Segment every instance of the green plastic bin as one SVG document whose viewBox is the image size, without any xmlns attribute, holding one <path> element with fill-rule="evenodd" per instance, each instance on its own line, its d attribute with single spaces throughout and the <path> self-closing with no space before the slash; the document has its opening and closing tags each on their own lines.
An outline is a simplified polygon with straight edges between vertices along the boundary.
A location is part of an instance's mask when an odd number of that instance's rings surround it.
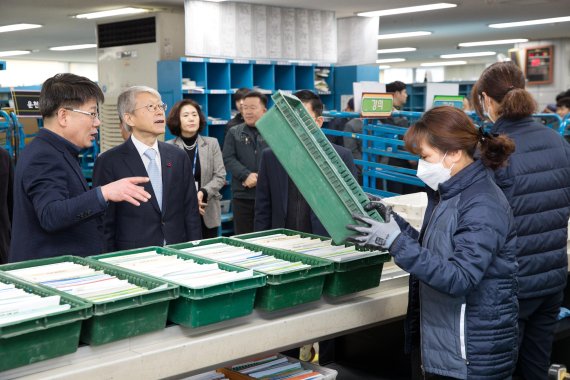
<svg viewBox="0 0 570 380">
<path fill-rule="evenodd" d="M 159 280 L 169 282 L 180 287 L 180 297 L 171 301 L 167 318 L 172 322 L 189 327 L 197 327 L 247 315 L 252 312 L 257 288 L 264 286 L 266 282 L 266 275 L 254 271 L 254 276 L 250 278 L 201 288 L 192 288 L 157 276 Z M 117 252 L 88 257 L 96 260 L 145 252 L 154 251 L 161 255 L 176 256 L 185 260 L 191 259 L 200 264 L 209 264 L 217 262 L 205 258 L 162 247 L 148 247 L 131 250 Z M 218 263 L 220 269 L 237 272 L 246 271 L 243 268 L 223 263 Z M 125 271 L 131 271 L 130 269 L 118 267 Z M 133 273 L 140 273 L 133 270 Z"/>
<path fill-rule="evenodd" d="M 129 282 L 150 289 L 147 293 L 138 294 L 103 302 L 92 302 L 93 316 L 83 324 L 80 341 L 93 345 L 99 345 L 165 328 L 169 304 L 170 300 L 177 298 L 179 294 L 179 287 L 147 276 L 135 274 L 94 260 L 68 255 L 56 257 L 8 264 L 0 266 L 0 270 L 7 271 L 62 262 L 72 262 L 99 270 Z M 39 283 L 38 286 L 53 289 Z M 68 295 L 74 298 L 85 301 L 79 297 Z"/>
<path fill-rule="evenodd" d="M 336 297 L 372 288 L 379 286 L 384 262 L 390 262 L 390 256 L 387 252 L 373 251 L 370 256 L 345 262 L 337 262 L 324 258 L 322 259 L 333 262 L 334 273 L 327 275 L 325 282 L 323 293 L 328 296 Z M 282 234 L 290 236 L 297 235 L 308 238 L 314 238 L 322 240 L 330 240 L 330 238 L 312 234 L 286 229 L 274 229 L 264 231 L 233 236 L 232 238 L 247 241 L 253 238 L 261 237 L 276 234 Z M 257 243 L 251 242 L 250 244 L 258 245 Z M 300 252 L 297 254 L 304 254 Z"/>
<path fill-rule="evenodd" d="M 321 298 L 326 275 L 333 272 L 333 266 L 330 261 L 297 254 L 254 245 L 240 240 L 221 237 L 172 245 L 166 247 L 177 250 L 219 243 L 223 243 L 234 246 L 246 248 L 253 251 L 260 251 L 264 254 L 271 255 L 286 261 L 300 261 L 312 267 L 281 274 L 267 274 L 266 286 L 258 289 L 255 302 L 255 307 L 267 311 L 273 311 L 317 300 Z"/>
<path fill-rule="evenodd" d="M 370 201 L 354 177 L 298 98 L 279 91 L 272 96 L 275 106 L 265 113 L 255 125 L 321 222 L 336 244 L 341 244 L 355 232 L 346 229 L 346 225 L 355 223 L 351 215 L 356 214 L 367 215 L 378 220 L 382 220 L 376 209 L 366 213 L 363 207 Z"/>
<path fill-rule="evenodd" d="M 0 272 L 0 282 L 13 284 L 27 292 L 43 296 L 61 295 L 60 303 L 72 305 L 70 309 L 45 316 L 32 318 L 8 324 L 0 325 L 0 371 L 6 370 L 75 352 L 78 346 L 82 321 L 92 316 L 92 304 L 68 296 L 64 293 L 43 288 Z"/>
</svg>

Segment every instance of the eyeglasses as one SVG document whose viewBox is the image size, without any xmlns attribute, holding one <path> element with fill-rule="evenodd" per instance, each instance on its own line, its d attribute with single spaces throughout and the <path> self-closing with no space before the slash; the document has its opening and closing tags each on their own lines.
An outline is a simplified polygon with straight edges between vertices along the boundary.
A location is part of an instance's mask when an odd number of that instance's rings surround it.
<svg viewBox="0 0 570 380">
<path fill-rule="evenodd" d="M 98 112 L 90 112 L 78 109 L 70 108 L 63 108 L 69 111 L 75 112 L 90 116 L 92 118 L 93 122 L 96 118 L 100 120 L 100 116 Z"/>
<path fill-rule="evenodd" d="M 155 113 L 159 107 L 162 111 L 166 111 L 167 107 L 167 104 L 163 103 L 160 104 L 150 104 L 137 108 L 134 109 L 133 112 L 140 109 L 145 108 L 150 112 L 153 113 Z"/>
</svg>

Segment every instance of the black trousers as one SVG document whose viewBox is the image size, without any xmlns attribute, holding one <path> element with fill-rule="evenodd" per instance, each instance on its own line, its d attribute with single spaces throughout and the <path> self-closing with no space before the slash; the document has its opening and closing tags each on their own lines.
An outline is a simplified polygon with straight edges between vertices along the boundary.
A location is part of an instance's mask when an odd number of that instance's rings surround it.
<svg viewBox="0 0 570 380">
<path fill-rule="evenodd" d="M 234 235 L 249 233 L 254 231 L 254 216 L 255 200 L 251 199 L 238 199 L 234 198 L 232 201 L 233 214 L 234 226 Z"/>
<path fill-rule="evenodd" d="M 202 216 L 201 218 L 202 235 L 202 239 L 207 239 L 214 238 L 218 237 L 218 233 L 219 229 L 218 227 L 210 228 L 209 228 L 204 224 L 204 220 Z"/>
<path fill-rule="evenodd" d="M 518 378 L 528 380 L 546 380 L 548 377 L 548 371 L 554 336 L 554 331 L 557 324 L 557 318 L 563 299 L 563 292 L 537 298 L 527 299 L 519 299 L 519 353 L 517 365 L 515 373 Z"/>
</svg>

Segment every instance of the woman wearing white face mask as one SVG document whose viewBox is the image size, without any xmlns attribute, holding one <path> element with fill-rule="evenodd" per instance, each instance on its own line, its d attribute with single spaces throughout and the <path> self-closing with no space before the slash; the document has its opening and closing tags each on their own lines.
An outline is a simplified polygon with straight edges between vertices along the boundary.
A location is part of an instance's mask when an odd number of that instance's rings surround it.
<svg viewBox="0 0 570 380">
<path fill-rule="evenodd" d="M 416 231 L 396 214 L 386 223 L 355 215 L 355 219 L 366 225 L 347 227 L 360 233 L 348 239 L 360 245 L 388 249 L 396 264 L 411 274 L 406 332 L 406 348 L 412 355 L 412 368 L 422 368 L 428 379 L 510 379 L 516 358 L 517 334 L 516 235 L 511 209 L 503 193 L 494 182 L 492 170 L 503 165 L 514 149 L 513 141 L 504 136 L 494 136 L 478 131 L 465 112 L 451 107 L 437 107 L 427 112 L 405 135 L 406 149 L 420 156 L 418 175 L 432 190 L 428 188 L 428 206 L 421 232 Z M 474 159 L 474 152 L 480 150 L 481 159 Z"/>
<path fill-rule="evenodd" d="M 509 160 L 508 166 L 495 171 L 495 181 L 505 194 L 512 208 L 516 223 L 517 237 L 517 259 L 520 267 L 519 276 L 519 354 L 516 375 L 523 379 L 536 380 L 547 379 L 553 339 L 568 273 L 567 248 L 567 227 L 570 214 L 570 145 L 555 131 L 542 125 L 531 116 L 538 108 L 531 94 L 525 90 L 525 78 L 520 69 L 511 62 L 499 62 L 486 68 L 475 85 L 472 94 L 475 109 L 482 118 L 485 113 L 494 124 L 490 132 L 506 134 L 516 143 L 516 150 Z"/>
</svg>

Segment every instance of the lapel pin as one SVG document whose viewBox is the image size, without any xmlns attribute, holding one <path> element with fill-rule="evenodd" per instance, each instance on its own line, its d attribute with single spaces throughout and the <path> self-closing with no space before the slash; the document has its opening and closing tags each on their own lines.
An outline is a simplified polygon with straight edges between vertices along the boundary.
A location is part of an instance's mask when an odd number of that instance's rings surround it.
<svg viewBox="0 0 570 380">
<path fill-rule="evenodd" d="M 168 162 L 167 165 L 168 168 L 172 167 L 172 163 L 170 162 Z"/>
</svg>

